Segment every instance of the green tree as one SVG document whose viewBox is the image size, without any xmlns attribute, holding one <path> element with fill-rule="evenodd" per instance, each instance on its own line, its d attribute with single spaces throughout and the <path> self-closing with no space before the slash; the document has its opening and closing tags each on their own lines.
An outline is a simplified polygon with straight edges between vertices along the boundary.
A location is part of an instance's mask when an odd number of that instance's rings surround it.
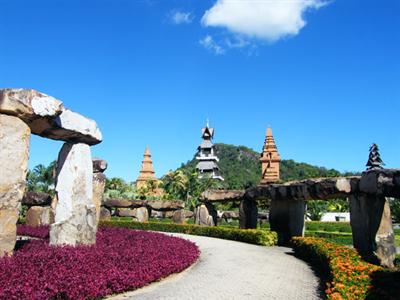
<svg viewBox="0 0 400 300">
<path fill-rule="evenodd" d="M 400 223 L 400 199 L 391 198 L 389 201 L 390 205 L 391 212 L 392 218 L 395 223 Z"/>
<path fill-rule="evenodd" d="M 323 214 L 327 212 L 327 202 L 322 200 L 315 200 L 313 201 L 308 201 L 307 204 L 307 210 L 306 214 L 309 219 L 313 221 L 320 221 L 323 215 Z"/>
<path fill-rule="evenodd" d="M 107 177 L 106 182 L 105 192 L 104 196 L 107 198 L 114 198 L 133 199 L 137 198 L 138 193 L 134 184 L 125 182 L 122 178 L 115 177 L 108 179 Z"/>
<path fill-rule="evenodd" d="M 28 171 L 27 178 L 27 187 L 28 191 L 44 192 L 49 194 L 54 195 L 55 191 L 54 192 L 55 184 L 55 173 L 56 161 L 53 161 L 47 166 L 40 164 L 34 167 L 33 171 Z"/>
</svg>

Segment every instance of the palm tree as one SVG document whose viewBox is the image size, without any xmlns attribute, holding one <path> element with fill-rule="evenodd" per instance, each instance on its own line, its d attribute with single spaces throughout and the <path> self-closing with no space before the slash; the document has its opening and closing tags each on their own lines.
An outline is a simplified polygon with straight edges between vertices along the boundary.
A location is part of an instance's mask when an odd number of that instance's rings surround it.
<svg viewBox="0 0 400 300">
<path fill-rule="evenodd" d="M 40 164 L 34 167 L 33 171 L 29 171 L 27 177 L 27 187 L 29 191 L 46 192 L 44 193 L 54 194 L 55 178 L 55 173 L 56 161 L 53 161 L 47 166 Z"/>
</svg>

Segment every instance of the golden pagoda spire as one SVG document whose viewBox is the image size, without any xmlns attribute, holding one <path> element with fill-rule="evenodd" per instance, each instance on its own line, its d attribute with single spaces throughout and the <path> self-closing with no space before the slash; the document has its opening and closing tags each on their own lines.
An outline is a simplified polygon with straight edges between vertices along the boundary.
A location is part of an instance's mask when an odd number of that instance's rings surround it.
<svg viewBox="0 0 400 300">
<path fill-rule="evenodd" d="M 260 160 L 262 164 L 262 178 L 260 184 L 269 184 L 280 181 L 280 163 L 281 159 L 276 146 L 274 138 L 272 132 L 272 130 L 269 126 L 267 129 L 266 136 Z"/>
<path fill-rule="evenodd" d="M 146 186 L 147 182 L 150 180 L 157 180 L 153 166 L 150 151 L 148 146 L 147 145 L 144 154 L 144 158 L 142 162 L 142 165 L 141 170 L 136 182 L 136 187 L 139 189 Z"/>
</svg>

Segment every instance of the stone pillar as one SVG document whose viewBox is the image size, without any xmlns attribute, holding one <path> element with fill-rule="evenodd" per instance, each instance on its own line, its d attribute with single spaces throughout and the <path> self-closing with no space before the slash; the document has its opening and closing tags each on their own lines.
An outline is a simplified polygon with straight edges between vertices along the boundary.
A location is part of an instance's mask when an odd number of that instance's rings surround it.
<svg viewBox="0 0 400 300">
<path fill-rule="evenodd" d="M 103 160 L 97 159 L 93 159 L 93 202 L 95 206 L 96 210 L 96 223 L 97 225 L 100 219 L 100 214 L 106 182 L 106 176 L 102 173 L 106 170 L 107 166 L 107 162 Z"/>
<path fill-rule="evenodd" d="M 291 238 L 295 236 L 304 236 L 304 232 L 305 212 L 306 208 L 305 201 L 298 200 L 294 201 L 290 200 L 272 200 L 271 202 L 269 219 L 271 231 L 276 231 L 278 234 L 278 245 L 285 245 L 289 243 Z"/>
<path fill-rule="evenodd" d="M 387 199 L 382 196 L 370 195 L 353 195 L 349 197 L 350 203 L 351 224 L 353 237 L 353 245 L 362 256 L 367 259 L 373 259 L 375 254 L 381 265 L 387 267 L 393 267 L 396 252 L 395 243 L 395 239 L 393 230 L 389 204 Z"/>
<path fill-rule="evenodd" d="M 240 202 L 239 212 L 240 224 L 240 228 L 243 229 L 256 229 L 257 227 L 258 215 L 258 209 L 255 201 L 246 199 L 245 199 Z"/>
<path fill-rule="evenodd" d="M 16 117 L 0 114 L 0 258 L 5 254 L 12 254 L 16 241 L 16 224 L 18 220 L 21 201 L 24 195 L 29 156 L 30 134 L 31 132 L 28 126 L 22 121 Z"/>
<path fill-rule="evenodd" d="M 211 216 L 212 220 L 214 225 L 210 225 L 213 226 L 217 226 L 218 222 L 218 213 L 213 204 L 209 202 L 205 202 L 204 204 L 206 207 L 210 216 Z"/>
<path fill-rule="evenodd" d="M 148 209 L 145 207 L 141 207 L 136 209 L 134 210 L 136 210 L 135 214 L 135 218 L 137 222 L 142 222 L 140 223 L 148 222 L 149 218 L 149 216 Z"/>
<path fill-rule="evenodd" d="M 65 245 L 94 244 L 96 240 L 97 225 L 96 222 L 96 209 L 93 200 L 93 168 L 90 148 L 88 145 L 79 143 L 75 144 L 65 143 L 60 152 L 57 163 L 56 178 L 56 186 L 55 223 L 51 226 L 50 233 L 50 245 Z"/>
<path fill-rule="evenodd" d="M 196 208 L 195 211 L 195 223 L 196 225 L 209 226 L 215 226 L 215 224 L 213 218 L 209 213 L 209 211 L 206 206 L 205 204 L 202 204 Z"/>
</svg>

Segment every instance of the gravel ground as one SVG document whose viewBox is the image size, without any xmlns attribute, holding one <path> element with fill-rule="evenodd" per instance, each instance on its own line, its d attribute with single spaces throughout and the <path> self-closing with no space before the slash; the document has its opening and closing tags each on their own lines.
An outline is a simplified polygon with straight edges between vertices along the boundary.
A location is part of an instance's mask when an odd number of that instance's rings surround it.
<svg viewBox="0 0 400 300">
<path fill-rule="evenodd" d="M 291 249 L 283 247 L 265 247 L 212 238 L 179 234 L 169 234 L 195 242 L 201 250 L 201 256 L 196 264 L 181 274 L 177 274 L 138 290 L 107 298 L 114 300 L 139 299 L 144 300 L 149 299 L 180 299 L 184 300 L 193 299 L 280 299 L 288 300 L 292 299 L 301 300 L 321 299 L 319 295 L 319 280 L 310 267 L 304 262 L 294 257 Z"/>
</svg>

